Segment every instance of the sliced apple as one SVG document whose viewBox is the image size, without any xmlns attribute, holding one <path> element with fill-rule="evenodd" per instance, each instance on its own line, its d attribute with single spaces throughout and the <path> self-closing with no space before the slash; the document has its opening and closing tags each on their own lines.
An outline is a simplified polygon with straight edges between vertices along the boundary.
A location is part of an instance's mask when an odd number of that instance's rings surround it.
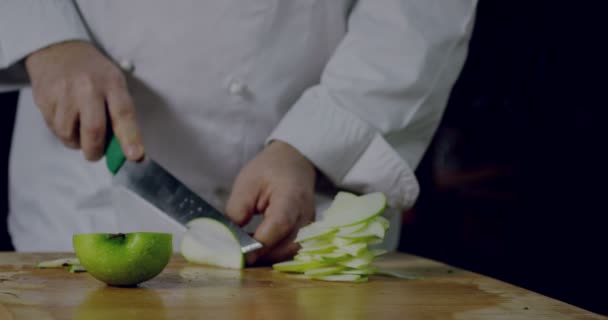
<svg viewBox="0 0 608 320">
<path fill-rule="evenodd" d="M 365 252 L 367 249 L 367 244 L 364 242 L 361 242 L 357 243 L 353 243 L 353 244 L 342 247 L 336 250 L 336 252 L 343 252 L 348 254 L 352 256 L 358 256 Z"/>
<path fill-rule="evenodd" d="M 306 254 L 311 254 L 328 253 L 332 252 L 337 248 L 332 244 L 327 244 L 329 245 L 324 245 L 316 247 L 312 247 L 302 248 L 297 252 L 301 253 Z"/>
<path fill-rule="evenodd" d="M 320 247 L 323 246 L 329 245 L 333 245 L 333 242 L 331 238 L 323 237 L 322 238 L 312 239 L 305 241 L 299 243 L 302 248 Z"/>
<path fill-rule="evenodd" d="M 368 252 L 366 252 L 361 255 L 347 260 L 341 261 L 338 263 L 341 265 L 352 268 L 360 268 L 366 266 L 368 266 L 373 261 L 374 255 Z"/>
<path fill-rule="evenodd" d="M 376 274 L 377 268 L 370 266 L 375 257 L 387 251 L 378 249 L 373 250 L 369 248 L 370 244 L 381 243 L 390 224 L 388 220 L 381 215 L 386 206 L 386 199 L 382 193 L 373 193 L 358 197 L 348 193 L 338 193 L 326 213 L 323 220 L 313 223 L 301 229 L 296 238 L 301 247 L 294 260 L 276 264 L 273 266 L 275 270 L 279 271 L 303 274 L 301 278 L 317 280 L 330 281 L 364 282 L 368 280 L 368 275 Z"/>
<path fill-rule="evenodd" d="M 336 247 L 341 248 L 359 242 L 361 242 L 355 239 L 349 239 L 337 237 L 336 236 L 333 240 L 332 238 L 332 242 Z"/>
<path fill-rule="evenodd" d="M 359 197 L 354 194 L 345 191 L 341 191 L 336 194 L 329 208 L 325 212 L 324 216 L 326 217 L 334 212 L 349 208 L 353 201 Z"/>
<path fill-rule="evenodd" d="M 302 273 L 308 270 L 318 268 L 325 266 L 326 265 L 322 263 L 317 261 L 301 261 L 293 260 L 274 264 L 273 269 L 284 272 L 295 272 Z"/>
<path fill-rule="evenodd" d="M 358 231 L 349 233 L 342 234 L 338 233 L 340 237 L 348 239 L 359 239 L 371 237 L 376 237 L 380 239 L 384 238 L 386 230 L 381 222 L 373 221 L 369 223 L 363 228 Z"/>
<path fill-rule="evenodd" d="M 364 221 L 364 222 L 356 224 L 351 226 L 339 228 L 337 233 L 336 236 L 343 236 L 352 234 L 360 231 L 367 228 L 368 226 L 368 222 Z"/>
<path fill-rule="evenodd" d="M 314 277 L 325 276 L 334 274 L 338 273 L 344 269 L 343 267 L 335 266 L 331 267 L 326 267 L 311 269 L 306 270 L 303 275 Z"/>
<path fill-rule="evenodd" d="M 184 234 L 181 243 L 181 252 L 185 259 L 190 262 L 226 268 L 237 269 L 242 269 L 244 266 L 244 256 L 241 251 L 240 243 L 234 233 L 225 225 L 213 219 L 207 218 L 197 218 L 188 223 L 189 230 Z"/>
<path fill-rule="evenodd" d="M 349 254 L 345 252 L 331 252 L 333 253 L 328 253 L 315 255 L 320 261 L 333 263 L 339 261 L 344 260 L 349 258 Z"/>
<path fill-rule="evenodd" d="M 322 225 L 328 228 L 335 228 L 348 226 L 367 221 L 381 214 L 386 209 L 386 196 L 382 193 L 376 192 L 357 197 L 349 201 L 349 203 L 334 210 L 332 213 L 322 220 Z"/>
<path fill-rule="evenodd" d="M 292 259 L 300 261 L 305 261 L 309 262 L 311 261 L 315 261 L 314 257 L 315 257 L 314 255 L 302 253 L 299 253 Z"/>
<path fill-rule="evenodd" d="M 376 217 L 375 220 L 383 225 L 384 229 L 388 229 L 390 226 L 390 221 L 388 219 L 381 215 L 380 215 Z"/>
<path fill-rule="evenodd" d="M 363 282 L 367 282 L 368 278 L 364 276 L 351 274 L 338 274 L 336 275 L 332 275 L 316 277 L 313 277 L 313 279 L 318 280 L 328 281 L 345 282 L 354 282 L 358 283 Z"/>
<path fill-rule="evenodd" d="M 303 227 L 299 230 L 296 238 L 294 242 L 298 243 L 306 241 L 312 239 L 316 239 L 331 235 L 338 231 L 334 228 L 332 228 L 321 225 L 318 223 L 313 223 Z"/>
<path fill-rule="evenodd" d="M 68 267 L 72 265 L 80 265 L 80 263 L 79 259 L 74 257 L 69 257 L 71 258 L 63 258 L 51 260 L 43 261 L 37 264 L 38 269 L 39 268 L 55 268 Z"/>
</svg>

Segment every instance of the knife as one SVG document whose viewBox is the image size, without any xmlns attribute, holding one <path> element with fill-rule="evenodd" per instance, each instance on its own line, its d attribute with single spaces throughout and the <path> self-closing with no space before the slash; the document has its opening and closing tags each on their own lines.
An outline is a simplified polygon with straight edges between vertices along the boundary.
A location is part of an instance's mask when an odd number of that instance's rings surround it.
<svg viewBox="0 0 608 320">
<path fill-rule="evenodd" d="M 112 135 L 105 153 L 107 167 L 113 175 L 113 181 L 127 188 L 160 210 L 185 231 L 188 229 L 187 224 L 191 220 L 203 217 L 213 219 L 227 226 L 236 236 L 241 246 L 241 250 L 243 254 L 249 253 L 262 248 L 262 244 L 253 238 L 246 232 L 228 219 L 219 211 L 188 188 L 181 182 L 147 155 L 140 162 L 127 161 L 117 138 Z M 196 232 L 192 233 L 196 237 Z"/>
</svg>

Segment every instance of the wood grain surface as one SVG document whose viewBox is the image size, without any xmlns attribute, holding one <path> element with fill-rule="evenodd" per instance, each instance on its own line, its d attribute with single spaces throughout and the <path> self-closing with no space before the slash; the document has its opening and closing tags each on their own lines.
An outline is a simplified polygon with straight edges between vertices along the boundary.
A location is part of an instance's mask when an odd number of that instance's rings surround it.
<svg viewBox="0 0 608 320">
<path fill-rule="evenodd" d="M 106 286 L 86 273 L 74 274 L 62 269 L 38 269 L 34 266 L 39 261 L 68 256 L 69 254 L 44 254 L 0 253 L 0 319 L 266 319 L 294 320 L 299 319 L 551 319 L 607 319 L 601 316 L 559 301 L 480 275 L 451 267 L 434 261 L 404 254 L 391 254 L 380 258 L 375 265 L 382 268 L 418 278 L 408 280 L 382 276 L 372 276 L 369 282 L 360 284 L 338 283 L 296 279 L 288 275 L 275 272 L 268 268 L 252 268 L 241 271 L 220 269 L 190 264 L 177 255 L 160 275 L 136 288 L 118 288 Z"/>
</svg>

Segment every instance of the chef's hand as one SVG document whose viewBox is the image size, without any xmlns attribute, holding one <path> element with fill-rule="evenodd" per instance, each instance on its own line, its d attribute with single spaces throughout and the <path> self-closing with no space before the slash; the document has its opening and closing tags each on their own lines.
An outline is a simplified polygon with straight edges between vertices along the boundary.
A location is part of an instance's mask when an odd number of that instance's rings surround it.
<svg viewBox="0 0 608 320">
<path fill-rule="evenodd" d="M 143 146 L 135 119 L 135 109 L 127 87 L 126 80 L 120 69 L 92 45 L 83 41 L 68 41 L 41 49 L 29 55 L 26 59 L 25 63 L 32 84 L 35 101 L 41 111 L 48 126 L 57 137 L 68 147 L 82 150 L 86 159 L 93 161 L 101 158 L 104 154 L 106 135 L 106 118 L 109 113 L 114 133 L 120 142 L 128 160 L 139 160 L 143 155 Z"/>
<path fill-rule="evenodd" d="M 315 169 L 311 162 L 301 155 L 296 149 L 281 141 L 273 141 L 241 170 L 234 184 L 231 195 L 228 201 L 226 212 L 231 219 L 240 225 L 246 224 L 256 212 L 264 215 L 263 219 L 255 232 L 254 237 L 263 244 L 264 248 L 251 254 L 247 258 L 248 265 L 257 262 L 276 262 L 289 258 L 295 254 L 300 247 L 293 242 L 299 228 L 311 222 L 314 218 L 315 207 L 314 200 L 314 191 L 316 175 Z"/>
</svg>

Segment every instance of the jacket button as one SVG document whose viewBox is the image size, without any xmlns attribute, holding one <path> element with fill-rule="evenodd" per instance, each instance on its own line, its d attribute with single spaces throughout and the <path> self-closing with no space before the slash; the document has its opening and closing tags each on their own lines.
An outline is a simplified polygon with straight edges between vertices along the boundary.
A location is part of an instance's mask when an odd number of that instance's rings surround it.
<svg viewBox="0 0 608 320">
<path fill-rule="evenodd" d="M 237 80 L 233 80 L 232 82 L 231 80 L 228 86 L 228 90 L 231 95 L 240 96 L 244 95 L 247 89 L 247 88 L 242 82 Z"/>
<path fill-rule="evenodd" d="M 134 71 L 135 68 L 132 62 L 132 61 L 124 59 L 120 61 L 119 65 L 122 70 L 129 73 L 133 71 Z"/>
</svg>

